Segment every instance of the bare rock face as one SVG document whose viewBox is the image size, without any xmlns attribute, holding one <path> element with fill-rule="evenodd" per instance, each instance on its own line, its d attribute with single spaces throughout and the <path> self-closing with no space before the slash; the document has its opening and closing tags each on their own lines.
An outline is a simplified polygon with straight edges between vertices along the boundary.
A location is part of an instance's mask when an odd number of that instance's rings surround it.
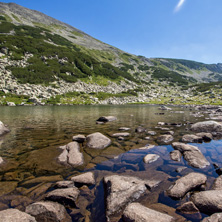
<svg viewBox="0 0 222 222">
<path fill-rule="evenodd" d="M 76 142 L 70 142 L 70 143 L 63 147 L 63 152 L 59 155 L 58 160 L 61 164 L 65 164 L 70 165 L 74 167 L 79 166 L 84 164 L 84 159 L 83 155 L 80 151 L 80 148 L 78 143 Z"/>
<path fill-rule="evenodd" d="M 216 132 L 222 132 L 222 124 L 219 123 L 215 121 L 203 121 L 205 122 L 200 122 L 196 123 L 191 126 L 191 130 L 195 132 L 205 132 L 209 133 Z"/>
<path fill-rule="evenodd" d="M 210 214 L 220 212 L 222 212 L 222 191 L 220 190 L 207 190 L 209 191 L 205 191 L 197 193 L 196 192 L 193 196 L 192 194 L 191 200 L 197 207 L 200 211 L 206 214 Z"/>
<path fill-rule="evenodd" d="M 31 215 L 35 218 L 37 222 L 47 221 L 60 222 L 70 222 L 72 221 L 70 216 L 68 214 L 64 206 L 58 203 L 49 201 L 41 201 L 32 204 L 26 207 L 26 213 L 30 214 Z"/>
<path fill-rule="evenodd" d="M 199 149 L 195 146 L 190 145 L 182 143 L 176 142 L 175 141 L 172 145 L 175 150 L 179 150 L 182 154 L 184 158 L 188 163 L 191 166 L 197 168 L 204 168 L 210 164 L 206 159 Z"/>
<path fill-rule="evenodd" d="M 199 143 L 203 142 L 203 141 L 202 137 L 200 137 L 196 135 L 191 134 L 187 134 L 182 137 L 182 142 L 189 143 Z"/>
<path fill-rule="evenodd" d="M 28 214 L 24 212 L 22 212 L 16 209 L 9 209 L 1 211 L 0 212 L 0 221 L 5 222 L 37 222 L 35 218 Z"/>
<path fill-rule="evenodd" d="M 99 122 L 109 122 L 117 120 L 118 119 L 114 116 L 103 116 L 98 119 L 96 120 Z"/>
<path fill-rule="evenodd" d="M 95 180 L 94 173 L 90 172 L 89 172 L 76 176 L 72 177 L 71 179 L 75 184 L 86 185 L 91 185 L 95 184 Z"/>
<path fill-rule="evenodd" d="M 45 199 L 51 201 L 57 202 L 63 205 L 68 206 L 75 207 L 76 205 L 75 203 L 78 197 L 80 192 L 79 192 L 78 188 L 75 187 L 73 188 L 57 189 L 50 192 L 46 195 Z"/>
<path fill-rule="evenodd" d="M 126 176 L 112 175 L 113 176 L 108 176 L 104 178 L 105 187 L 107 199 L 106 197 L 106 204 L 107 208 L 106 212 L 107 216 L 109 216 L 124 209 L 124 208 L 129 202 L 134 201 L 140 197 L 147 190 L 146 186 L 146 182 L 142 180 L 135 177 Z"/>
<path fill-rule="evenodd" d="M 162 135 L 157 138 L 158 143 L 163 144 L 167 144 L 171 142 L 172 140 L 173 142 L 173 138 L 174 139 L 172 135 L 165 134 L 167 135 Z"/>
<path fill-rule="evenodd" d="M 85 145 L 88 147 L 94 149 L 103 149 L 107 147 L 111 144 L 111 140 L 109 138 L 98 132 L 91 134 L 86 137 L 87 144 Z"/>
<path fill-rule="evenodd" d="M 176 181 L 174 185 L 168 190 L 168 194 L 170 197 L 178 199 L 183 197 L 186 193 L 193 189 L 198 187 L 206 183 L 207 178 L 204 174 L 196 173 L 190 173 L 183 177 L 182 177 Z"/>
<path fill-rule="evenodd" d="M 158 159 L 159 159 L 160 156 L 155 154 L 148 154 L 144 157 L 143 161 L 146 163 L 150 163 L 154 162 Z"/>
<path fill-rule="evenodd" d="M 170 151 L 170 156 L 172 160 L 179 162 L 181 159 L 182 155 L 179 150 L 175 150 L 171 152 Z"/>
<path fill-rule="evenodd" d="M 199 213 L 199 211 L 197 207 L 196 207 L 192 201 L 188 201 L 190 202 L 187 202 L 183 204 L 175 210 L 179 211 L 178 212 L 185 214 L 190 214 Z"/>
<path fill-rule="evenodd" d="M 222 213 L 216 213 L 214 214 L 209 217 L 203 219 L 202 222 L 222 222 Z"/>
<path fill-rule="evenodd" d="M 215 180 L 212 186 L 212 189 L 215 190 L 222 190 L 222 175 L 217 178 Z"/>
<path fill-rule="evenodd" d="M 11 131 L 0 121 L 0 136 L 1 136 Z"/>
<path fill-rule="evenodd" d="M 122 216 L 124 222 L 164 222 L 172 222 L 176 220 L 172 217 L 166 214 L 161 213 L 155 210 L 150 209 L 144 206 L 139 203 L 132 203 L 128 205 L 124 211 L 123 216 L 123 218 Z"/>
</svg>

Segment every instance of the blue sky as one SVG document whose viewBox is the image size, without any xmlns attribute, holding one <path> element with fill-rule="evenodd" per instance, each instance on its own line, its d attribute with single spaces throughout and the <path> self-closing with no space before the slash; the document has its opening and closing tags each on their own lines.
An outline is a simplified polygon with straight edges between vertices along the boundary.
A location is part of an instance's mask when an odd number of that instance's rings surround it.
<svg viewBox="0 0 222 222">
<path fill-rule="evenodd" d="M 14 0 L 14 2 L 23 6 L 40 11 L 46 14 L 71 25 L 104 42 L 119 48 L 125 51 L 133 54 L 146 56 L 147 58 L 153 57 L 176 58 L 193 60 L 208 63 L 222 63 L 222 0 L 64 0 L 35 0 Z M 177 10 L 175 9 L 179 2 L 183 5 Z M 12 2 L 4 0 L 1 2 Z"/>
</svg>

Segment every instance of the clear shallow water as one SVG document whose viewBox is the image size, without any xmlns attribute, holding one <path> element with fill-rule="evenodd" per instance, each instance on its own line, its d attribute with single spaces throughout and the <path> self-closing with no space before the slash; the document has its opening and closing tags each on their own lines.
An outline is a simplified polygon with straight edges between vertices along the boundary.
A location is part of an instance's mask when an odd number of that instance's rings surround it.
<svg viewBox="0 0 222 222">
<path fill-rule="evenodd" d="M 212 165 L 212 163 L 217 163 L 221 168 L 222 162 L 222 141 L 213 141 L 210 143 L 196 144 L 207 158 L 211 164 L 210 166 L 204 169 L 195 169 L 187 165 L 186 161 L 182 160 L 180 163 L 170 160 L 168 153 L 174 149 L 169 145 L 165 146 L 157 146 L 153 149 L 149 150 L 137 150 L 148 144 L 158 145 L 156 139 L 160 134 L 164 134 L 165 130 L 159 128 L 157 122 L 178 123 L 182 123 L 183 127 L 169 126 L 161 126 L 174 131 L 174 141 L 179 141 L 182 135 L 188 133 L 189 125 L 183 125 L 188 122 L 197 122 L 209 117 L 206 113 L 201 117 L 195 117 L 191 114 L 196 112 L 190 108 L 176 107 L 172 107 L 172 111 L 166 111 L 158 110 L 159 106 L 143 105 L 133 105 L 115 106 L 111 106 L 56 106 L 34 107 L 0 107 L 0 120 L 11 129 L 10 133 L 1 138 L 0 144 L 0 154 L 7 162 L 0 168 L 0 209 L 4 209 L 9 206 L 18 208 L 23 210 L 26 205 L 33 201 L 41 199 L 55 181 L 66 179 L 83 171 L 90 170 L 94 170 L 97 176 L 97 186 L 90 188 L 94 198 L 87 206 L 87 210 L 91 211 L 91 217 L 92 221 L 100 220 L 105 221 L 104 195 L 103 186 L 101 179 L 108 173 L 126 174 L 143 178 L 149 176 L 151 178 L 160 172 L 171 177 L 166 182 L 154 189 L 152 193 L 155 197 L 150 199 L 151 193 L 147 194 L 141 199 L 141 203 L 148 206 L 153 203 L 156 208 L 157 202 L 165 204 L 169 206 L 176 207 L 180 202 L 171 200 L 163 193 L 170 185 L 174 181 L 180 176 L 185 175 L 189 172 L 202 172 L 208 176 L 208 182 L 207 186 L 210 187 L 214 179 L 217 175 Z M 118 132 L 118 127 L 131 127 L 131 136 L 123 141 L 119 141 L 115 138 L 112 138 L 112 146 L 103 150 L 90 150 L 82 147 L 80 151 L 84 152 L 85 164 L 77 169 L 60 165 L 56 160 L 61 151 L 57 148 L 68 143 L 72 140 L 72 136 L 78 134 L 83 134 L 87 135 L 96 132 L 100 132 L 108 136 Z M 145 134 L 135 133 L 135 128 L 141 125 L 150 130 L 157 132 L 156 136 L 150 136 L 150 140 L 144 140 Z M 143 157 L 148 153 L 154 153 L 161 156 L 161 160 L 147 166 L 143 161 Z M 95 123 L 100 116 L 107 116 L 112 115 L 117 117 L 116 121 L 101 125 Z M 176 173 L 175 169 L 181 166 L 187 166 L 188 168 L 180 173 Z M 74 221 L 78 221 L 83 215 L 76 216 L 73 212 Z M 186 217 L 193 221 L 199 221 L 199 219 Z M 79 209 L 85 208 L 79 202 Z M 184 113 L 178 113 L 174 111 L 184 111 Z M 117 156 L 119 158 L 112 159 Z"/>
</svg>

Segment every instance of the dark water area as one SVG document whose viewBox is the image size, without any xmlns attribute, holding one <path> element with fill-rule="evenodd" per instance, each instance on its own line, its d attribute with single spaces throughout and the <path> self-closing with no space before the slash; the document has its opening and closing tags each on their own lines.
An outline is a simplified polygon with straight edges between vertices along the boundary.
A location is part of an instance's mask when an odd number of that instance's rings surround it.
<svg viewBox="0 0 222 222">
<path fill-rule="evenodd" d="M 197 112 L 194 108 L 186 107 L 171 107 L 173 110 L 158 110 L 159 106 L 153 105 L 142 105 L 104 106 L 60 106 L 28 107 L 0 107 L 0 120 L 11 129 L 10 133 L 0 138 L 0 156 L 6 161 L 0 168 L 0 211 L 9 207 L 24 210 L 28 204 L 42 199 L 47 192 L 51 190 L 54 183 L 61 180 L 67 180 L 74 176 L 86 171 L 93 171 L 96 176 L 96 185 L 88 188 L 89 197 L 83 190 L 77 208 L 68 210 L 74 221 L 88 221 L 106 221 L 105 210 L 105 193 L 103 181 L 104 176 L 113 174 L 135 176 L 142 179 L 153 178 L 166 178 L 157 187 L 153 188 L 138 200 L 142 204 L 169 214 L 173 216 L 179 215 L 174 209 L 189 200 L 187 196 L 181 200 L 173 200 L 167 196 L 166 191 L 178 178 L 192 172 L 199 172 L 205 174 L 208 178 L 206 186 L 209 190 L 214 180 L 218 175 L 213 166 L 214 162 L 222 168 L 222 140 L 214 140 L 208 143 L 192 144 L 198 147 L 210 163 L 206 168 L 198 169 L 192 167 L 183 159 L 179 162 L 171 161 L 169 153 L 174 150 L 171 145 L 159 145 L 157 138 L 168 131 L 174 131 L 174 142 L 179 142 L 183 134 L 189 134 L 190 124 L 209 119 L 209 113 L 205 112 L 197 116 Z M 100 132 L 112 139 L 112 144 L 107 148 L 100 150 L 88 149 L 81 145 L 81 151 L 84 155 L 85 165 L 75 168 L 59 164 L 56 159 L 62 151 L 57 147 L 65 145 L 72 141 L 72 136 L 79 134 L 87 135 L 96 132 Z M 112 137 L 112 133 L 117 133 L 120 127 L 129 127 L 130 136 L 121 141 Z M 101 124 L 96 124 L 96 120 L 101 116 L 111 116 L 117 116 L 117 121 Z M 158 154 L 161 158 L 150 164 L 145 164 L 142 159 L 148 154 Z M 188 220 L 196 222 L 207 215 L 186 215 L 181 215 Z M 148 131 L 155 131 L 157 135 L 147 135 L 147 133 L 138 133 L 134 131 L 138 126 L 142 126 Z M 159 126 L 157 122 L 176 123 L 172 125 Z M 122 221 L 117 213 L 110 221 Z M 188 167 L 179 173 L 175 170 L 180 167 Z M 149 145 L 154 145 L 153 149 L 145 149 Z"/>
</svg>

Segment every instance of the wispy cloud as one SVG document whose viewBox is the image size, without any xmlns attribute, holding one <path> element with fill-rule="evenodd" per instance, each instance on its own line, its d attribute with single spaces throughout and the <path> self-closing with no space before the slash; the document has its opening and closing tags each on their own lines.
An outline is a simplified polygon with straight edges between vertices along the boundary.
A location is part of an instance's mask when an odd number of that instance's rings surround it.
<svg viewBox="0 0 222 222">
<path fill-rule="evenodd" d="M 180 0 L 174 10 L 175 13 L 179 11 L 182 7 L 186 0 Z"/>
</svg>

